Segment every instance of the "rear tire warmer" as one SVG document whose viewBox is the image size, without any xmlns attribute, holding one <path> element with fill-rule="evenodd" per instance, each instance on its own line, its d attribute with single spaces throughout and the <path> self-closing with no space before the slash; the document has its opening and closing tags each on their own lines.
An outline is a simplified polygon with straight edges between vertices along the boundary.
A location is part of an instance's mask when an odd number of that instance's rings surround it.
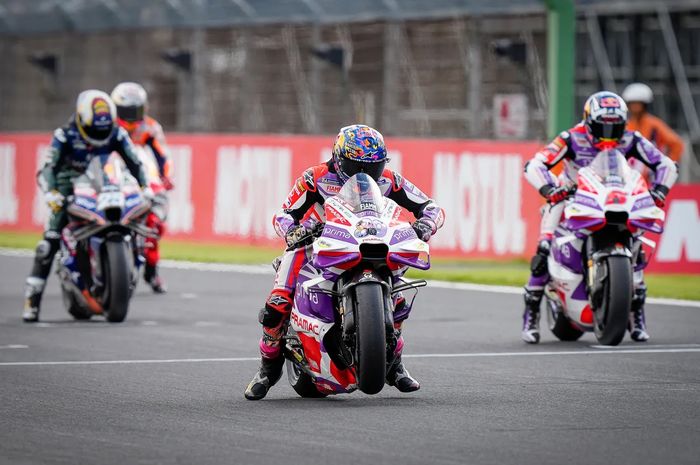
<svg viewBox="0 0 700 465">
<path fill-rule="evenodd" d="M 104 303 L 106 319 L 110 322 L 122 322 L 126 317 L 128 309 L 130 293 L 130 274 L 128 262 L 127 244 L 123 241 L 107 240 L 105 244 L 105 253 L 106 263 L 104 263 L 106 290 L 106 298 Z"/>
<path fill-rule="evenodd" d="M 608 275 L 606 279 L 602 304 L 600 309 L 596 309 L 594 313 L 595 334 L 600 344 L 614 346 L 619 344 L 624 337 L 627 327 L 631 307 L 633 290 L 632 267 L 629 258 L 624 256 L 608 256 L 606 262 Z"/>
<path fill-rule="evenodd" d="M 361 391 L 368 394 L 375 394 L 380 392 L 385 384 L 386 372 L 386 333 L 384 317 L 384 296 L 381 284 L 376 282 L 359 283 L 354 289 L 355 299 L 355 307 L 354 311 L 356 330 L 356 361 L 358 386 Z"/>
</svg>

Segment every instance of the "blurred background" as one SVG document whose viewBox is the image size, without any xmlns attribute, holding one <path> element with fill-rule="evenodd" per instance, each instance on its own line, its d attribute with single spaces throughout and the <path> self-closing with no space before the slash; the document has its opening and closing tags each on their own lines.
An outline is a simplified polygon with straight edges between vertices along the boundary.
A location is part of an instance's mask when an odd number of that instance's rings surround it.
<svg viewBox="0 0 700 465">
<path fill-rule="evenodd" d="M 380 127 L 384 134 L 416 137 L 546 139 L 549 101 L 547 38 L 549 8 L 565 2 L 534 0 L 110 0 L 1 0 L 0 5 L 0 131 L 51 130 L 65 119 L 79 90 L 93 87 L 109 90 L 121 80 L 139 80 L 149 92 L 152 113 L 170 131 L 190 132 L 334 134 L 341 125 L 357 120 Z M 647 82 L 656 93 L 652 111 L 689 140 L 687 162 L 693 162 L 700 146 L 700 4 L 694 0 L 576 0 L 574 43 L 568 53 L 575 57 L 573 83 L 574 113 L 564 116 L 573 124 L 587 95 L 603 88 L 620 92 L 631 81 Z M 503 111 L 504 94 L 512 111 L 522 112 L 522 125 L 502 131 L 494 114 Z M 700 178 L 696 163 L 690 163 L 684 177 Z"/>
</svg>

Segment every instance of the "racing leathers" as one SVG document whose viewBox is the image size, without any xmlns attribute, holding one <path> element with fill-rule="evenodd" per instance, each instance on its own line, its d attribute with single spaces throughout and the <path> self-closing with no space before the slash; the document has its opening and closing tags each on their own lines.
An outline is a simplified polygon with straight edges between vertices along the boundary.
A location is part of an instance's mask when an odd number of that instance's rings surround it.
<svg viewBox="0 0 700 465">
<path fill-rule="evenodd" d="M 165 283 L 158 274 L 159 250 L 159 242 L 165 232 L 165 222 L 167 218 L 168 204 L 168 199 L 164 191 L 172 190 L 173 186 L 171 181 L 172 161 L 169 156 L 162 126 L 154 119 L 146 115 L 143 120 L 136 122 L 127 122 L 118 118 L 119 125 L 127 130 L 134 144 L 150 148 L 156 161 L 158 171 L 157 176 L 160 180 L 153 188 L 156 195 L 154 199 L 154 206 L 146 218 L 146 226 L 157 231 L 158 237 L 147 237 L 145 241 L 144 256 L 146 263 L 144 269 L 144 278 L 151 286 L 154 292 L 159 293 L 165 292 Z M 151 179 L 150 173 L 147 177 Z"/>
<path fill-rule="evenodd" d="M 260 315 L 260 322 L 263 327 L 263 334 L 259 344 L 263 363 L 261 371 L 251 383 L 245 395 L 250 399 L 262 398 L 279 377 L 282 362 L 281 347 L 282 332 L 291 312 L 298 273 L 311 258 L 312 246 L 308 244 L 296 249 L 287 251 L 282 255 L 278 266 L 273 288 Z M 280 212 L 273 217 L 273 224 L 278 235 L 288 238 L 288 233 L 303 226 L 310 231 L 314 226 L 325 221 L 324 201 L 339 192 L 343 183 L 336 173 L 333 161 L 329 161 L 308 169 L 297 180 Z M 382 193 L 413 214 L 424 230 L 422 238 L 426 240 L 444 224 L 444 212 L 437 204 L 410 182 L 394 171 L 385 168 L 377 183 Z M 387 382 L 403 389 L 395 377 L 405 375 L 413 384 L 405 390 L 416 390 L 419 386 L 408 374 L 400 363 L 400 358 L 403 347 L 403 339 L 400 334 L 403 322 L 408 318 L 411 308 L 408 302 L 400 296 L 396 299 L 394 317 L 397 338 L 396 357 L 397 364 L 394 371 L 388 369 Z M 266 384 L 261 396 L 253 392 L 256 382 Z M 265 380 L 265 366 L 274 366 L 271 376 L 278 378 Z"/>
<path fill-rule="evenodd" d="M 84 172 L 93 157 L 117 152 L 124 160 L 127 167 L 142 187 L 146 186 L 145 175 L 127 132 L 121 128 L 115 128 L 108 140 L 102 146 L 91 146 L 81 136 L 73 118 L 66 125 L 55 130 L 51 143 L 49 158 L 37 174 L 38 183 L 47 198 L 51 210 L 42 239 L 37 245 L 32 270 L 26 281 L 25 294 L 26 301 L 23 319 L 28 322 L 37 321 L 41 299 L 54 257 L 59 248 L 61 232 L 68 223 L 65 201 L 73 190 L 73 180 Z"/>
<path fill-rule="evenodd" d="M 580 124 L 569 130 L 563 132 L 536 154 L 525 166 L 525 176 L 529 183 L 549 201 L 550 205 L 544 206 L 537 251 L 531 262 L 531 275 L 525 289 L 525 307 L 522 338 L 527 342 L 536 344 L 539 340 L 539 310 L 544 288 L 549 279 L 547 260 L 552 236 L 561 220 L 564 208 L 565 190 L 575 185 L 579 169 L 588 165 L 600 151 L 594 144 L 583 125 Z M 638 132 L 626 131 L 614 148 L 621 152 L 626 158 L 638 160 L 654 172 L 654 182 L 650 188 L 650 193 L 658 205 L 662 206 L 665 198 L 678 177 L 676 164 L 661 152 Z M 640 261 L 635 264 L 635 292 L 630 323 L 633 340 L 648 340 L 645 327 L 643 307 L 646 296 L 646 288 L 643 278 L 643 270 L 647 263 L 640 253 Z M 550 170 L 563 161 L 563 170 L 559 176 L 555 177 Z"/>
</svg>

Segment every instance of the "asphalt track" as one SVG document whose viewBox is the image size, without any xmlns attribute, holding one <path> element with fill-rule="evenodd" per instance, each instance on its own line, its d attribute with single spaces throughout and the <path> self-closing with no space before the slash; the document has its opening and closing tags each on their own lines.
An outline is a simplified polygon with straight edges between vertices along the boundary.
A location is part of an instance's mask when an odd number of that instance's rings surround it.
<svg viewBox="0 0 700 465">
<path fill-rule="evenodd" d="M 331 464 L 700 464 L 700 308 L 660 305 L 649 305 L 648 318 L 653 338 L 647 345 L 625 341 L 621 349 L 598 348 L 592 334 L 575 343 L 557 343 L 547 331 L 540 346 L 529 347 L 519 341 L 520 297 L 513 294 L 427 288 L 421 292 L 405 333 L 408 368 L 423 383 L 419 392 L 403 395 L 389 386 L 375 397 L 358 393 L 319 400 L 299 399 L 283 379 L 262 402 L 245 401 L 241 392 L 256 369 L 257 313 L 272 278 L 255 274 L 164 269 L 171 293 L 156 297 L 140 286 L 125 323 L 74 322 L 63 309 L 55 277 L 51 278 L 40 324 L 28 325 L 20 322 L 21 286 L 30 263 L 28 257 L 0 257 L 0 464 L 31 464 Z"/>
</svg>

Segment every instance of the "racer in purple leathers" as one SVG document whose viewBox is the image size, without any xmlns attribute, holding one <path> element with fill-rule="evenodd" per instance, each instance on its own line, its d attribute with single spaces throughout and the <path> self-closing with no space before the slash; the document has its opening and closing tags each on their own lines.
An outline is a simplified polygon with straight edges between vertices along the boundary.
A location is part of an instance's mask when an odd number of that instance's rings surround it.
<svg viewBox="0 0 700 465">
<path fill-rule="evenodd" d="M 293 297 L 299 271 L 312 257 L 312 232 L 315 226 L 325 221 L 324 204 L 326 198 L 336 195 L 344 183 L 355 174 L 363 172 L 374 178 L 383 194 L 411 212 L 417 220 L 412 225 L 419 239 L 427 241 L 444 223 L 444 211 L 415 186 L 396 172 L 385 168 L 388 158 L 383 136 L 376 130 L 364 125 L 353 125 L 342 128 L 336 138 L 331 159 L 324 163 L 307 169 L 296 181 L 282 209 L 272 220 L 278 234 L 285 239 L 289 249 L 282 256 L 277 270 L 274 286 L 259 316 L 259 320 L 263 327 L 263 334 L 260 341 L 261 367 L 245 390 L 245 397 L 250 400 L 261 400 L 281 376 L 284 358 L 281 352 L 281 339 L 293 305 Z M 398 339 L 395 359 L 387 369 L 387 383 L 396 387 L 402 392 L 410 392 L 419 389 L 419 383 L 412 378 L 401 362 L 403 339 L 400 334 L 403 322 L 408 318 L 411 308 L 404 298 L 399 297 L 396 302 L 394 316 L 396 334 Z"/>
<path fill-rule="evenodd" d="M 611 92 L 603 91 L 591 95 L 585 103 L 582 121 L 571 129 L 564 131 L 532 158 L 525 166 L 525 177 L 548 202 L 543 214 L 537 250 L 531 261 L 531 275 L 524 292 L 525 307 L 521 337 L 526 343 L 537 344 L 540 338 L 539 328 L 540 306 L 545 285 L 549 280 L 547 265 L 552 236 L 562 217 L 565 200 L 571 187 L 575 185 L 579 169 L 588 165 L 601 150 L 617 149 L 627 158 L 635 158 L 655 172 L 655 180 L 649 191 L 658 207 L 662 207 L 670 189 L 677 179 L 677 165 L 638 132 L 626 131 L 627 107 L 622 98 Z M 642 277 L 641 284 L 636 285 L 630 316 L 629 327 L 631 338 L 639 343 L 650 339 L 645 324 L 644 307 L 646 288 Z M 640 253 L 640 262 L 635 265 L 635 272 L 641 274 L 646 264 L 645 258 Z M 556 178 L 549 170 L 563 161 L 563 172 Z"/>
</svg>

